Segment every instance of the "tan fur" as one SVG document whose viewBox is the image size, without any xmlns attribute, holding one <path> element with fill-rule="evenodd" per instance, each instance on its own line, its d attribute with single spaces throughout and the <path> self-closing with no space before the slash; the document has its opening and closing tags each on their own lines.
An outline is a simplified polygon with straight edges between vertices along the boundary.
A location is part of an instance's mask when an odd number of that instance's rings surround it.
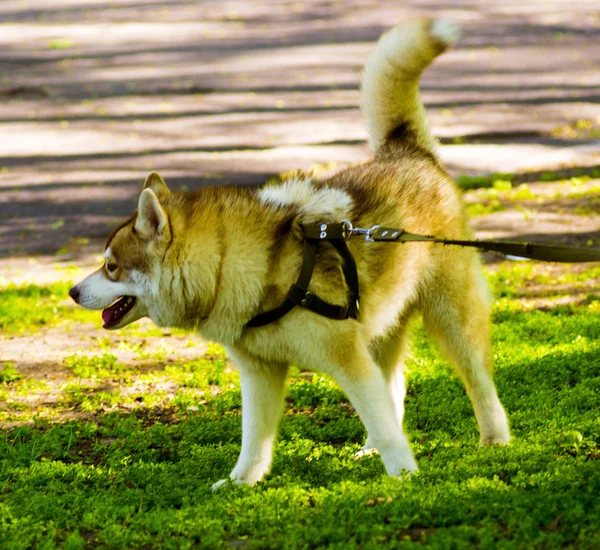
<svg viewBox="0 0 600 550">
<path fill-rule="evenodd" d="M 261 328 L 246 329 L 245 324 L 258 313 L 280 305 L 301 267 L 302 247 L 299 228 L 304 223 L 350 220 L 355 226 L 368 227 L 377 224 L 445 238 L 469 238 L 471 234 L 458 191 L 437 160 L 418 96 L 417 82 L 421 71 L 452 41 L 446 22 L 419 19 L 402 24 L 383 36 L 366 67 L 363 82 L 363 106 L 376 150 L 374 159 L 319 182 L 303 176 L 260 189 L 225 187 L 204 188 L 192 193 L 171 192 L 157 173 L 147 178 L 138 214 L 111 236 L 107 245 L 117 260 L 122 257 L 123 284 L 141 288 L 130 320 L 146 313 L 159 325 L 182 327 L 224 344 L 241 368 L 244 416 L 242 455 L 230 477 L 238 481 L 253 484 L 269 471 L 273 438 L 283 402 L 283 382 L 288 365 L 331 373 L 348 394 L 369 431 L 367 446 L 378 447 L 390 476 L 417 469 L 402 429 L 404 389 L 402 366 L 407 344 L 406 323 L 414 313 L 422 313 L 427 330 L 437 339 L 466 384 L 480 426 L 482 443 L 506 443 L 509 438 L 507 420 L 492 383 L 488 299 L 477 254 L 473 250 L 422 243 L 400 244 L 369 243 L 355 237 L 348 244 L 358 266 L 362 305 L 359 320 L 334 321 L 298 307 L 278 321 Z M 329 303 L 344 304 L 347 296 L 339 258 L 330 244 L 319 246 L 319 255 L 310 290 Z M 91 283 L 82 282 L 80 288 L 90 294 Z M 119 327 L 131 322 L 126 315 Z"/>
</svg>

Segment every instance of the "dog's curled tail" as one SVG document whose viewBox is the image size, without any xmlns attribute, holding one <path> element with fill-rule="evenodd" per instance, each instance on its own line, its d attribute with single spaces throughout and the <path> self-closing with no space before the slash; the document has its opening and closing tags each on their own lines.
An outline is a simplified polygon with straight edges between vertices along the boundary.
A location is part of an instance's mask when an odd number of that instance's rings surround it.
<svg viewBox="0 0 600 550">
<path fill-rule="evenodd" d="M 436 143 L 430 132 L 419 93 L 419 79 L 422 72 L 435 58 L 458 40 L 460 36 L 460 26 L 453 21 L 441 18 L 437 19 L 422 17 L 407 21 L 391 29 L 380 38 L 374 50 L 369 57 L 363 73 L 361 89 L 361 108 L 366 117 L 371 146 L 377 151 L 390 140 L 415 145 L 435 155 Z"/>
</svg>

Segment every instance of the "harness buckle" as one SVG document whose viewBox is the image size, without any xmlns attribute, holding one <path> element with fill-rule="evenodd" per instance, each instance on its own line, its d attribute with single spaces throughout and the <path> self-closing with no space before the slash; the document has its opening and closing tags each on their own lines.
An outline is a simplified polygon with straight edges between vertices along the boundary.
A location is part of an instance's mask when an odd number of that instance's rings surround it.
<svg viewBox="0 0 600 550">
<path fill-rule="evenodd" d="M 372 236 L 380 227 L 378 224 L 374 225 L 370 228 L 366 229 L 355 227 L 353 225 L 349 220 L 343 220 L 342 224 L 344 228 L 344 239 L 348 240 L 347 239 L 354 235 L 364 235 L 367 242 L 374 242 Z"/>
<path fill-rule="evenodd" d="M 370 242 L 374 242 L 374 240 L 372 237 L 373 233 L 377 230 L 378 230 L 380 226 L 376 224 L 377 225 L 374 225 L 370 228 L 366 230 L 365 235 L 365 241 Z"/>
</svg>

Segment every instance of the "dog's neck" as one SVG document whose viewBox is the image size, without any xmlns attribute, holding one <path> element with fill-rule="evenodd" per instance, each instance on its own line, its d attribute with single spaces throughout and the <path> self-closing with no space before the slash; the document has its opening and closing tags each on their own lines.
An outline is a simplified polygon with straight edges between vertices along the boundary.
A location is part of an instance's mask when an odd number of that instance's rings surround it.
<svg viewBox="0 0 600 550">
<path fill-rule="evenodd" d="M 273 279 L 274 262 L 280 258 L 273 256 L 290 230 L 292 216 L 289 208 L 277 208 L 260 201 L 256 194 L 237 188 L 220 187 L 194 192 L 194 200 L 185 199 L 185 208 L 170 208 L 173 242 L 165 259 L 174 301 L 185 310 L 184 323 L 186 329 L 196 329 L 206 338 L 228 345 L 236 342 L 242 334 L 246 324 L 256 313 L 265 300 L 279 300 L 280 296 L 269 296 L 277 291 Z"/>
</svg>

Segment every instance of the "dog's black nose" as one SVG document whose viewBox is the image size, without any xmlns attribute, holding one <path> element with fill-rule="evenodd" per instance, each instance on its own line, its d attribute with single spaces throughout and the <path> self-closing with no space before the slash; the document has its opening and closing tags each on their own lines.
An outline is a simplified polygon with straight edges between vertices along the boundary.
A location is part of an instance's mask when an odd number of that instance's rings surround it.
<svg viewBox="0 0 600 550">
<path fill-rule="evenodd" d="M 71 288 L 69 292 L 69 296 L 77 303 L 80 295 L 80 291 L 76 286 L 72 288 Z"/>
</svg>

